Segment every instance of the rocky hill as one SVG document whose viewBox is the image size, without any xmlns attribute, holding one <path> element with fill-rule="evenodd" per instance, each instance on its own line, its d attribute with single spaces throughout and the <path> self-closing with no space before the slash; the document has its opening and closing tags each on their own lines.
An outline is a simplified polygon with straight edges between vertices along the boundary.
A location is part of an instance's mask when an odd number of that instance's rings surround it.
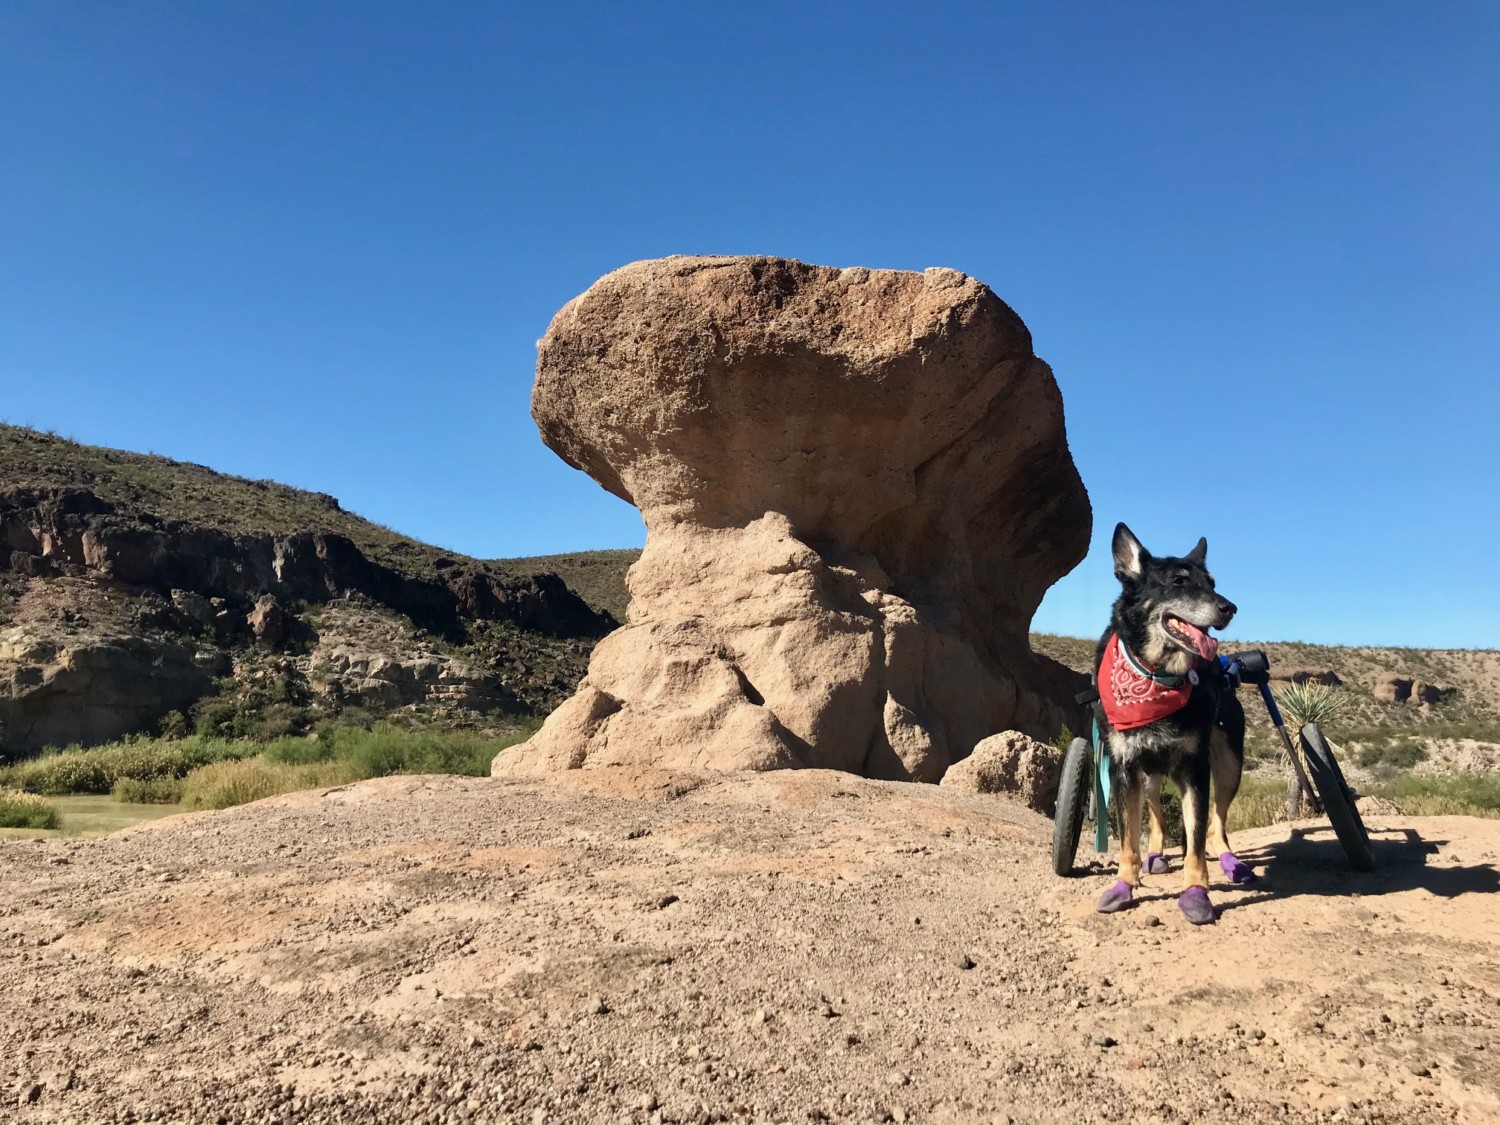
<svg viewBox="0 0 1500 1125">
<path fill-rule="evenodd" d="M 87 446 L 20 427 L 0 425 L 0 752 L 15 755 L 49 744 L 96 741 L 167 722 L 231 734 L 284 733 L 336 714 L 360 720 L 391 714 L 415 723 L 486 724 L 545 714 L 574 688 L 597 638 L 625 617 L 627 571 L 641 553 L 633 549 L 481 561 L 418 542 L 342 509 L 336 498 L 271 482 L 246 480 L 166 458 Z M 1500 652 L 1264 643 L 1280 672 L 1342 683 L 1354 707 L 1341 725 L 1357 743 L 1416 743 L 1460 764 L 1500 742 Z M 1032 634 L 1032 648 L 1076 670 L 1087 670 L 1092 640 Z"/>
<path fill-rule="evenodd" d="M 286 732 L 350 708 L 375 715 L 405 709 L 416 715 L 466 723 L 485 717 L 543 714 L 577 682 L 592 643 L 616 624 L 545 569 L 476 560 L 413 541 L 343 510 L 335 498 L 270 482 L 245 480 L 165 458 L 86 446 L 31 430 L 0 425 L 0 748 L 12 756 L 50 745 L 107 740 L 165 722 L 229 734 Z"/>
</svg>

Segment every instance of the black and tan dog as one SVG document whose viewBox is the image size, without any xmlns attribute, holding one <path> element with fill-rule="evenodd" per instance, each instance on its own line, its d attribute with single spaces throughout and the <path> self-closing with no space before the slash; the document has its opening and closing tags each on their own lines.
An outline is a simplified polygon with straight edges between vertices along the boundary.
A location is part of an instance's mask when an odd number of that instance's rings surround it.
<svg viewBox="0 0 1500 1125">
<path fill-rule="evenodd" d="M 1215 920 L 1208 892 L 1207 853 L 1214 851 L 1231 883 L 1253 882 L 1255 874 L 1231 853 L 1225 830 L 1226 813 L 1239 787 L 1244 757 L 1245 714 L 1222 672 L 1211 630 L 1225 628 L 1237 609 L 1220 595 L 1205 565 L 1206 539 L 1183 557 L 1153 557 L 1123 523 L 1115 528 L 1112 548 L 1115 573 L 1123 585 L 1109 625 L 1096 650 L 1095 668 L 1114 785 L 1119 793 L 1124 831 L 1116 881 L 1096 904 L 1099 912 L 1113 912 L 1128 906 L 1143 870 L 1140 846 L 1143 796 L 1150 804 L 1151 820 L 1146 870 L 1150 875 L 1167 872 L 1160 790 L 1163 777 L 1171 777 L 1181 794 L 1185 836 L 1184 889 L 1177 902 L 1184 915 L 1196 925 Z"/>
</svg>

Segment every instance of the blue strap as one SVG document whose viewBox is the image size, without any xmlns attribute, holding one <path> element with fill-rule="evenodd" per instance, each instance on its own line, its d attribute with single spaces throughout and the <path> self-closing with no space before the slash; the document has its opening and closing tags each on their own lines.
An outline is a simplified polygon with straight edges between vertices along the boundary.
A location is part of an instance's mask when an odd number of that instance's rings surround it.
<svg viewBox="0 0 1500 1125">
<path fill-rule="evenodd" d="M 1107 745 L 1101 735 L 1097 714 L 1094 715 L 1092 729 L 1092 736 L 1097 767 L 1094 777 L 1094 799 L 1096 815 L 1095 840 L 1095 849 L 1098 854 L 1108 852 L 1109 832 L 1108 805 L 1111 793 L 1110 767 Z"/>
</svg>

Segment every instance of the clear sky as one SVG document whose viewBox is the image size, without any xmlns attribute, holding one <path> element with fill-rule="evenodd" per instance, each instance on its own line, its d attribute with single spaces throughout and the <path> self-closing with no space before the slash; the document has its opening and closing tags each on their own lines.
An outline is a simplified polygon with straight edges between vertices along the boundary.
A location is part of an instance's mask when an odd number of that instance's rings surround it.
<svg viewBox="0 0 1500 1125">
<path fill-rule="evenodd" d="M 1205 534 L 1221 589 L 1243 607 L 1232 635 L 1334 642 L 1500 647 L 1500 6 L 1494 3 L 1020 4 L 79 3 L 13 0 L 0 7 L 0 417 L 95 443 L 159 453 L 336 494 L 347 507 L 413 536 L 484 557 L 640 544 L 639 516 L 543 448 L 527 413 L 536 342 L 556 308 L 616 265 L 671 253 L 772 253 L 830 265 L 957 268 L 985 280 L 1023 316 L 1064 390 L 1072 448 L 1096 510 L 1091 556 L 1047 596 L 1037 628 L 1095 635 L 1113 597 L 1107 537 L 1122 518 L 1156 551 L 1179 554 Z"/>
</svg>

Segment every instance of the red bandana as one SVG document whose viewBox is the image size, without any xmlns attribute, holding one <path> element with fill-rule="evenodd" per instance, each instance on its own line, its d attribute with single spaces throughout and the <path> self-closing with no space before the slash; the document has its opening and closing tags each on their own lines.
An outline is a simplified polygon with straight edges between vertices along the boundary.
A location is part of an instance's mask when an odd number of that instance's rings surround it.
<svg viewBox="0 0 1500 1125">
<path fill-rule="evenodd" d="M 1151 677 L 1149 668 L 1144 671 L 1123 651 L 1117 634 L 1112 634 L 1105 649 L 1097 677 L 1100 697 L 1110 728 L 1119 731 L 1132 730 L 1149 725 L 1176 712 L 1187 704 L 1197 678 L 1193 673 L 1183 677 L 1175 686 L 1159 682 Z"/>
</svg>

